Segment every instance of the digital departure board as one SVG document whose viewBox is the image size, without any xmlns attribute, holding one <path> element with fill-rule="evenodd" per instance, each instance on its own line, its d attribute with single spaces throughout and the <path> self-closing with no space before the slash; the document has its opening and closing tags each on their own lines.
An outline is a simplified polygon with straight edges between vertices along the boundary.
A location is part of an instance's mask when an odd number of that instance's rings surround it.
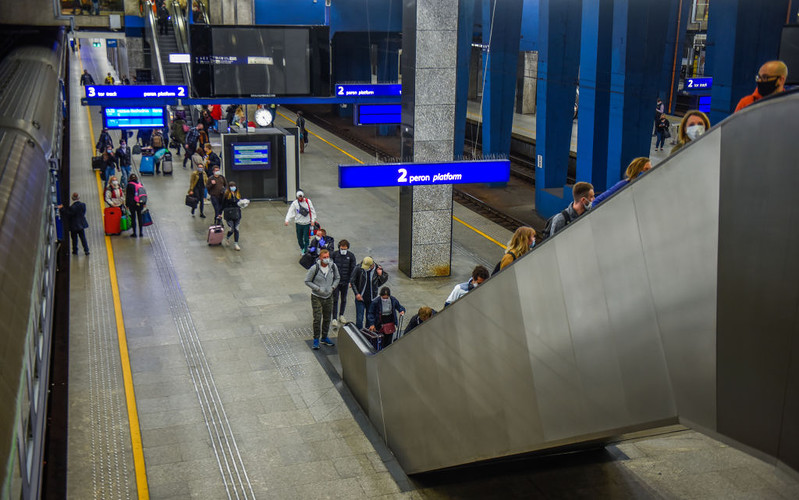
<svg viewBox="0 0 799 500">
<path fill-rule="evenodd" d="M 104 127 L 110 129 L 127 129 L 150 128 L 162 128 L 166 126 L 165 111 L 163 107 L 142 107 L 126 108 L 108 107 L 103 109 Z"/>
<path fill-rule="evenodd" d="M 271 170 L 271 165 L 270 144 L 266 143 L 235 143 L 231 145 L 232 151 L 232 170 L 246 171 L 247 170 Z"/>
<path fill-rule="evenodd" d="M 400 124 L 401 120 L 401 104 L 361 104 L 356 107 L 357 112 L 355 118 L 356 125 Z"/>
</svg>

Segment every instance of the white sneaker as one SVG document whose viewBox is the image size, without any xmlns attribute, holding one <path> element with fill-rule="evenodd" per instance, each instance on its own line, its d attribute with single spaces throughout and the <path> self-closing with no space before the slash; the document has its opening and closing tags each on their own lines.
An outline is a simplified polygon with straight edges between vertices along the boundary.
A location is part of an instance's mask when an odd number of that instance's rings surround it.
<svg viewBox="0 0 799 500">
<path fill-rule="evenodd" d="M 338 323 L 336 319 L 333 319 L 331 323 L 331 325 L 333 328 L 337 328 L 338 327 Z"/>
<path fill-rule="evenodd" d="M 339 323 L 343 325 L 344 324 L 346 323 L 346 320 L 344 316 L 342 314 L 339 318 Z"/>
<path fill-rule="evenodd" d="M 240 251 L 241 249 L 241 248 L 237 242 L 234 243 L 234 248 L 236 251 Z"/>
</svg>

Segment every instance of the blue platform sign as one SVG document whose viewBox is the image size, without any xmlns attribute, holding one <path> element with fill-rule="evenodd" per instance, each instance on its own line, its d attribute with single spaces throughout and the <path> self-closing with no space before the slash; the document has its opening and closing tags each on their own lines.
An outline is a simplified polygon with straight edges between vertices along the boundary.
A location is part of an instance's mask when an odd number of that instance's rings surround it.
<svg viewBox="0 0 799 500">
<path fill-rule="evenodd" d="M 703 78 L 686 78 L 685 83 L 684 90 L 688 92 L 694 92 L 701 91 L 703 92 L 712 90 L 712 85 L 713 77 L 705 77 Z"/>
<path fill-rule="evenodd" d="M 335 95 L 338 97 L 382 97 L 401 96 L 402 84 L 335 84 Z"/>
<path fill-rule="evenodd" d="M 115 99 L 124 98 L 136 99 L 155 98 L 179 98 L 188 97 L 187 87 L 182 85 L 89 85 L 85 87 L 86 98 L 111 98 Z"/>
<path fill-rule="evenodd" d="M 356 125 L 369 125 L 398 124 L 401 122 L 401 104 L 361 104 L 357 106 Z"/>
<path fill-rule="evenodd" d="M 155 107 L 119 108 L 105 107 L 103 109 L 104 127 L 109 129 L 150 128 L 164 128 L 167 124 L 164 107 Z"/>
<path fill-rule="evenodd" d="M 510 177 L 510 160 L 477 160 L 475 161 L 460 161 L 436 163 L 405 163 L 370 165 L 339 165 L 339 188 L 352 188 L 451 184 L 478 183 L 497 183 L 508 182 Z"/>
<path fill-rule="evenodd" d="M 115 39 L 107 39 L 106 42 L 107 47 L 111 48 L 113 47 L 117 47 L 117 40 Z"/>
<path fill-rule="evenodd" d="M 270 143 L 237 143 L 232 145 L 232 153 L 233 159 L 232 170 L 271 170 Z"/>
</svg>

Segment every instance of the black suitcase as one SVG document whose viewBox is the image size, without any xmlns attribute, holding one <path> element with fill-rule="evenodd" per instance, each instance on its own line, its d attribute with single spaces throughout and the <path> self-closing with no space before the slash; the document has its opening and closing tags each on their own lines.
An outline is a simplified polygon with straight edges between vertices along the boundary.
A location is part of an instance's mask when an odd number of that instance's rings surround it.
<svg viewBox="0 0 799 500">
<path fill-rule="evenodd" d="M 362 328 L 360 331 L 361 335 L 370 343 L 372 347 L 375 351 L 379 351 L 383 346 L 384 335 L 380 333 L 372 331 L 366 328 Z"/>
<path fill-rule="evenodd" d="M 105 166 L 102 156 L 96 156 L 92 157 L 92 169 L 95 170 L 99 170 L 103 171 Z"/>
<path fill-rule="evenodd" d="M 316 255 L 309 252 L 307 252 L 300 258 L 299 263 L 301 265 L 306 269 L 310 269 L 314 265 L 316 261 Z"/>
</svg>

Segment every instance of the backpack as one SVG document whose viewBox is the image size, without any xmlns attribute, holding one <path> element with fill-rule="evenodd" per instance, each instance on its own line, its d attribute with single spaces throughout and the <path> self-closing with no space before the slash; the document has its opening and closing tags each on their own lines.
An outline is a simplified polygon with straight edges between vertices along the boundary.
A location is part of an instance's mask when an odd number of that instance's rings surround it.
<svg viewBox="0 0 799 500">
<path fill-rule="evenodd" d="M 545 228 L 541 236 L 541 240 L 547 239 L 550 235 L 554 218 L 558 215 L 556 214 L 547 220 Z M 565 220 L 565 224 L 568 225 L 571 221 L 571 216 L 565 208 L 560 214 L 562 214 Z"/>
<path fill-rule="evenodd" d="M 500 269 L 502 259 L 500 259 L 500 260 L 496 265 L 493 270 L 491 274 L 492 277 L 500 271 Z M 508 253 L 512 256 L 514 262 L 516 259 L 516 257 L 514 253 L 509 251 Z"/>
<path fill-rule="evenodd" d="M 145 189 L 143 185 L 139 183 L 133 183 L 135 188 L 134 202 L 144 205 L 147 203 L 147 194 Z"/>
</svg>

